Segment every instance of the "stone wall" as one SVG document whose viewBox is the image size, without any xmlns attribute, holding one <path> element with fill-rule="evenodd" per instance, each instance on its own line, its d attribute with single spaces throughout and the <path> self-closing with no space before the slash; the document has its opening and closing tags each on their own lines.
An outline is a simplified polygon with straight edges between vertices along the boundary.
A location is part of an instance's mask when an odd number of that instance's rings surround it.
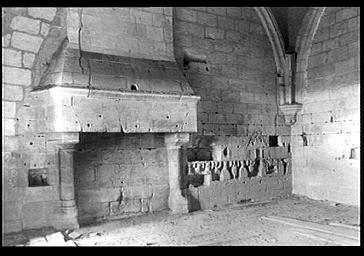
<svg viewBox="0 0 364 256">
<path fill-rule="evenodd" d="M 67 21 L 68 29 L 67 31 L 71 46 L 78 47 L 85 51 L 140 58 L 160 60 L 174 60 L 173 53 L 172 14 L 172 7 L 131 8 L 70 8 L 68 13 L 69 17 Z"/>
<path fill-rule="evenodd" d="M 57 172 L 54 152 L 48 144 L 48 150 L 43 136 L 32 133 L 32 123 L 38 113 L 31 113 L 27 110 L 29 106 L 28 94 L 34 84 L 36 70 L 40 70 L 46 66 L 52 55 L 52 49 L 50 37 L 56 38 L 60 33 L 62 25 L 62 9 L 52 8 L 2 8 L 2 69 L 3 73 L 2 84 L 2 143 L 3 147 L 2 156 L 2 180 L 3 232 L 10 232 L 50 225 L 56 217 L 59 206 L 58 195 Z M 29 169 L 41 169 L 45 167 L 49 169 L 49 186 L 29 187 L 28 175 Z M 27 113 L 27 122 L 21 122 L 25 126 L 20 125 L 20 112 Z M 30 158 L 30 152 L 35 153 Z M 42 54 L 42 49 L 47 48 Z"/>
<path fill-rule="evenodd" d="M 198 105 L 198 135 L 240 135 L 245 136 L 259 130 L 265 134 L 272 134 L 289 135 L 289 128 L 283 126 L 281 120 L 277 118 L 276 85 L 275 65 L 271 46 L 257 15 L 252 7 L 217 7 L 213 8 L 207 7 L 189 8 L 175 8 L 174 28 L 175 54 L 177 61 L 181 62 L 184 50 L 206 56 L 207 64 L 191 62 L 185 73 L 188 80 L 195 93 L 202 97 Z"/>
<path fill-rule="evenodd" d="M 359 148 L 360 144 L 359 129 L 359 89 L 360 85 L 359 78 L 359 30 L 360 8 L 348 8 L 328 7 L 322 17 L 312 43 L 311 52 L 308 60 L 307 81 L 303 89 L 303 111 L 298 117 L 298 122 L 292 127 L 293 193 L 305 195 L 315 199 L 323 199 L 342 203 L 359 205 Z"/>
<path fill-rule="evenodd" d="M 279 138 L 279 145 L 287 151 L 290 141 L 290 128 L 284 124 L 284 120 L 278 111 L 277 100 L 276 74 L 273 53 L 269 40 L 253 7 L 177 7 L 174 11 L 174 39 L 175 57 L 195 93 L 201 97 L 198 106 L 198 132 L 192 136 L 187 153 L 188 161 L 221 161 L 226 160 L 251 161 L 252 167 L 259 156 L 255 155 L 255 151 L 270 149 L 269 136 Z M 193 205 L 192 209 L 199 209 L 198 204 L 204 209 L 248 199 L 260 200 L 290 193 L 290 173 L 283 177 L 252 177 L 243 181 L 239 180 L 223 181 L 215 180 L 212 186 L 204 186 L 203 177 L 198 175 L 190 175 L 185 182 L 186 193 Z M 205 57 L 206 63 L 190 62 L 188 66 L 183 67 L 183 59 L 186 52 L 193 56 Z M 269 188 L 277 183 L 276 179 L 286 184 L 285 191 L 282 184 L 282 194 L 276 193 Z M 254 184 L 255 180 L 261 180 L 262 185 L 250 190 L 248 184 Z M 267 161 L 281 160 L 279 156 L 268 155 Z M 225 191 L 228 197 L 221 196 L 221 191 Z M 290 152 L 285 157 L 289 163 Z M 265 170 L 265 166 L 262 162 L 261 167 Z M 254 156 L 249 154 L 254 151 Z"/>
<path fill-rule="evenodd" d="M 166 154 L 163 135 L 153 134 L 128 134 L 110 133 L 104 134 L 96 133 L 83 133 L 75 156 L 75 167 L 76 195 L 79 214 L 79 220 L 80 224 L 97 220 L 113 218 L 130 214 L 151 212 L 166 209 L 168 208 L 167 201 L 169 192 L 168 177 L 168 171 L 166 165 Z"/>
</svg>

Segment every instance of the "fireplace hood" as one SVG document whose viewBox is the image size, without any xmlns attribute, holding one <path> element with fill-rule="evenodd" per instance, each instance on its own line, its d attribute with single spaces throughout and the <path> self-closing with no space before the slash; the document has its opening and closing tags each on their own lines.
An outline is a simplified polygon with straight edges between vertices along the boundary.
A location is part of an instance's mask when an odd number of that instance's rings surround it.
<svg viewBox="0 0 364 256">
<path fill-rule="evenodd" d="M 156 133 L 197 132 L 197 103 L 200 97 L 195 95 L 175 61 L 167 61 L 135 58 L 82 51 L 68 47 L 68 40 L 65 40 L 53 57 L 48 69 L 43 76 L 40 83 L 31 93 L 37 102 L 45 122 L 38 123 L 38 131 L 43 132 L 110 132 L 141 133 L 152 132 Z"/>
</svg>

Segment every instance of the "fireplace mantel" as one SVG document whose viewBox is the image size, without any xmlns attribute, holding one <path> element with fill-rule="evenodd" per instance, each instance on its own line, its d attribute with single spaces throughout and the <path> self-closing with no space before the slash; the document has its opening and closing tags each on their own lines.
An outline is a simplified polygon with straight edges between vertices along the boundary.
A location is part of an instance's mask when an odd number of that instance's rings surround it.
<svg viewBox="0 0 364 256">
<path fill-rule="evenodd" d="M 50 63 L 49 67 L 43 76 L 40 83 L 31 93 L 37 100 L 40 112 L 44 113 L 45 125 L 39 125 L 39 132 L 112 132 L 135 133 L 182 133 L 197 132 L 197 101 L 201 98 L 195 95 L 189 84 L 175 61 L 131 58 L 126 56 L 117 56 L 91 52 L 87 52 L 71 48 L 67 39 L 65 39 Z"/>
<path fill-rule="evenodd" d="M 47 121 L 45 126 L 39 127 L 40 132 L 112 132 L 135 133 L 144 133 L 149 132 L 156 133 L 197 132 L 197 115 L 196 106 L 200 97 L 192 95 L 182 95 L 147 93 L 138 93 L 102 90 L 90 90 L 83 88 L 61 87 L 54 87 L 33 91 L 32 94 L 40 102 L 42 102 L 41 107 Z"/>
</svg>

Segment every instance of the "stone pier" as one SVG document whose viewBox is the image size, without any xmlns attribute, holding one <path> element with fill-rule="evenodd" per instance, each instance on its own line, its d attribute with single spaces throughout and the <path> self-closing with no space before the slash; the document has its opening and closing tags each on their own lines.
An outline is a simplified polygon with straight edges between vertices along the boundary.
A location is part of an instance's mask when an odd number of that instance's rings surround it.
<svg viewBox="0 0 364 256">
<path fill-rule="evenodd" d="M 79 224 L 77 219 L 78 213 L 75 197 L 74 165 L 74 157 L 75 145 L 79 143 L 79 133 L 55 133 L 51 135 L 51 139 L 55 147 L 58 152 L 58 162 L 60 178 L 59 180 L 60 194 L 60 204 L 59 219 L 56 220 L 56 226 L 63 228 L 75 229 L 79 228 Z"/>
<path fill-rule="evenodd" d="M 165 134 L 165 143 L 167 151 L 168 168 L 169 178 L 169 194 L 168 203 L 170 210 L 174 213 L 188 213 L 188 203 L 187 199 L 182 196 L 181 184 L 182 180 L 183 160 L 183 152 L 181 147 L 189 141 L 189 133 L 173 133 L 171 134 Z"/>
</svg>

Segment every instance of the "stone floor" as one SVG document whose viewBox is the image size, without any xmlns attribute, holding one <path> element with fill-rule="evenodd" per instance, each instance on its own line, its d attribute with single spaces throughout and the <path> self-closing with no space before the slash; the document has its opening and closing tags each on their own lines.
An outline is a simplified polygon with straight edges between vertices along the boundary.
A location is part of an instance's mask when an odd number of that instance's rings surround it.
<svg viewBox="0 0 364 256">
<path fill-rule="evenodd" d="M 299 245 L 309 246 L 332 245 L 341 245 L 329 240 L 320 239 L 305 235 L 297 228 L 283 224 L 261 219 L 262 216 L 279 216 L 325 224 L 332 222 L 358 226 L 360 222 L 359 211 L 357 207 L 312 200 L 305 198 L 292 197 L 259 204 L 237 204 L 218 209 L 199 211 L 183 215 L 171 215 L 167 212 L 162 212 L 120 220 L 117 220 L 81 228 L 75 231 L 63 231 L 49 236 L 50 233 L 55 233 L 55 229 L 27 231 L 22 233 L 6 235 L 3 239 L 3 245 L 68 246 L 170 246 L 249 245 L 255 246 L 262 245 L 268 246 Z"/>
</svg>

